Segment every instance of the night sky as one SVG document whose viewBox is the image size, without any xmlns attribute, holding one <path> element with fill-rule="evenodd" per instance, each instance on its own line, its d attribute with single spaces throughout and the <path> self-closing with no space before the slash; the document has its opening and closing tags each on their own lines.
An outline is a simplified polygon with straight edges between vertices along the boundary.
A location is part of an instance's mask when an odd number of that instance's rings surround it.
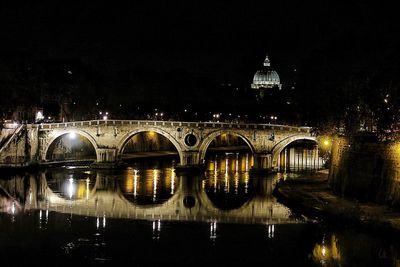
<svg viewBox="0 0 400 267">
<path fill-rule="evenodd" d="M 363 1 L 354 1 L 343 3 L 336 1 L 243 1 L 236 3 L 229 1 L 130 1 L 130 3 L 100 2 L 45 1 L 26 3 L 8 2 L 0 3 L 0 91 L 0 104 L 5 105 L 4 98 L 12 94 L 11 101 L 44 106 L 44 97 L 49 91 L 58 96 L 58 103 L 65 101 L 83 103 L 86 107 L 101 103 L 103 109 L 130 105 L 129 112 L 137 111 L 137 106 L 145 106 L 152 110 L 156 108 L 176 109 L 178 113 L 188 108 L 180 104 L 191 105 L 191 109 L 243 113 L 253 108 L 253 114 L 271 114 L 283 111 L 287 119 L 303 117 L 301 123 L 314 120 L 316 109 L 320 111 L 319 119 L 341 115 L 364 102 L 367 108 L 377 111 L 383 109 L 373 102 L 378 94 L 380 104 L 383 96 L 390 95 L 394 98 L 398 93 L 398 87 L 385 88 L 393 79 L 397 79 L 400 68 L 400 25 L 395 7 L 384 3 L 367 4 Z M 267 53 L 283 84 L 282 91 L 287 92 L 295 81 L 297 92 L 268 97 L 258 108 L 244 91 L 249 90 L 255 72 L 260 68 Z M 28 98 L 29 92 L 42 97 L 35 100 Z M 298 104 L 290 106 L 290 111 L 281 105 L 287 102 Z M 68 62 L 75 62 L 75 67 L 68 68 Z M 231 83 L 232 88 L 219 88 Z M 359 84 L 349 89 L 349 83 Z M 81 114 L 95 111 L 84 111 L 81 105 Z M 366 86 L 364 80 L 373 81 Z M 130 116 L 127 109 L 125 116 Z M 227 105 L 220 109 L 222 103 Z"/>
<path fill-rule="evenodd" d="M 202 1 L 157 2 L 149 1 L 129 1 L 132 3 L 96 3 L 65 1 L 42 1 L 29 3 L 1 4 L 0 17 L 0 30 L 2 34 L 2 53 L 18 52 L 22 51 L 38 59 L 67 58 L 79 59 L 106 73 L 130 67 L 144 67 L 159 71 L 182 70 L 203 74 L 217 79 L 221 82 L 235 81 L 249 84 L 256 69 L 260 67 L 266 53 L 270 55 L 272 63 L 284 79 L 290 75 L 292 69 L 301 67 L 314 51 L 334 45 L 334 49 L 326 49 L 325 53 L 329 52 L 342 58 L 358 51 L 360 46 L 366 46 L 373 41 L 374 45 L 370 50 L 371 53 L 379 53 L 384 45 L 398 37 L 399 22 L 395 19 L 395 9 L 378 2 L 373 5 L 367 5 L 360 1 L 341 3 L 337 1 L 243 1 L 236 3 L 229 1 L 217 1 L 209 3 Z"/>
</svg>

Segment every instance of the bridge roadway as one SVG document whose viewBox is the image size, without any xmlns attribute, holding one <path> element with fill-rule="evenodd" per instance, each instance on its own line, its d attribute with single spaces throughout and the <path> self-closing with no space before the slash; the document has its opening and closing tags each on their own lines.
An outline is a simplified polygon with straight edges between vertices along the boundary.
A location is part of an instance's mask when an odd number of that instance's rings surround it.
<svg viewBox="0 0 400 267">
<path fill-rule="evenodd" d="M 291 217 L 289 209 L 279 203 L 272 197 L 274 179 L 255 179 L 254 190 L 255 194 L 241 206 L 230 210 L 222 210 L 217 208 L 207 195 L 199 178 L 194 183 L 191 177 L 179 176 L 179 185 L 173 195 L 165 203 L 150 205 L 138 205 L 126 199 L 115 179 L 109 179 L 103 174 L 97 174 L 95 185 L 82 199 L 72 200 L 55 193 L 50 189 L 44 173 L 38 177 L 28 176 L 16 178 L 9 180 L 0 180 L 0 192 L 8 192 L 1 195 L 3 206 L 3 211 L 14 214 L 22 210 L 34 210 L 53 211 L 62 213 L 101 218 L 122 218 L 146 220 L 168 220 L 234 223 L 265 224 L 286 224 L 299 223 L 300 221 Z M 184 205 L 188 198 L 191 198 L 192 205 Z M 17 199 L 24 199 L 18 203 Z"/>
<path fill-rule="evenodd" d="M 96 152 L 96 160 L 98 164 L 108 164 L 117 162 L 121 159 L 124 148 L 128 141 L 136 134 L 143 132 L 155 132 L 167 138 L 176 147 L 180 160 L 180 166 L 198 166 L 203 162 L 209 145 L 217 136 L 228 134 L 240 137 L 248 145 L 254 156 L 254 169 L 274 169 L 278 167 L 280 153 L 287 145 L 297 140 L 311 140 L 316 142 L 316 137 L 311 134 L 310 127 L 299 127 L 283 125 L 210 122 L 155 121 L 139 120 L 94 120 L 92 121 L 81 121 L 61 123 L 31 124 L 26 126 L 26 131 L 20 131 L 7 142 L 7 147 L 0 148 L 0 164 L 29 164 L 29 162 L 45 162 L 49 160 L 48 151 L 51 144 L 59 137 L 73 132 L 87 138 L 93 146 Z M 25 138 L 21 138 L 21 134 L 25 134 Z"/>
</svg>

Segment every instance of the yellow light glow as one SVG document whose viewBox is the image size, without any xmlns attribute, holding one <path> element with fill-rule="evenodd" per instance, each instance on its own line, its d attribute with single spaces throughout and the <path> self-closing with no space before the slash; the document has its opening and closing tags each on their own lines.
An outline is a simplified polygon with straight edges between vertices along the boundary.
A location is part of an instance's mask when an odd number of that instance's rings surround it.
<svg viewBox="0 0 400 267">
<path fill-rule="evenodd" d="M 326 146 L 327 146 L 331 143 L 327 140 L 326 140 L 322 143 Z"/>
</svg>

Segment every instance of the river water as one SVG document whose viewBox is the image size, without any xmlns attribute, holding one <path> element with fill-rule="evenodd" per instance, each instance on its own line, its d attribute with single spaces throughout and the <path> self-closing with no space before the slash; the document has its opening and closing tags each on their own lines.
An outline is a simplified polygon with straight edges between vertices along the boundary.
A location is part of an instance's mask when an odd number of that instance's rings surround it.
<svg viewBox="0 0 400 267">
<path fill-rule="evenodd" d="M 207 162 L 207 171 L 201 175 L 177 175 L 174 169 L 175 160 L 171 158 L 138 160 L 130 163 L 125 169 L 112 171 L 91 169 L 84 166 L 67 166 L 22 174 L 0 174 L 0 257 L 2 266 L 16 266 L 38 264 L 42 266 L 109 264 L 125 264 L 133 266 L 155 266 L 169 264 L 181 265 L 256 266 L 400 266 L 400 246 L 396 240 L 376 234 L 339 225 L 334 226 L 311 220 L 279 203 L 272 193 L 278 179 L 295 179 L 303 174 L 252 175 L 249 171 L 252 159 L 247 155 L 229 154 L 211 157 Z"/>
</svg>

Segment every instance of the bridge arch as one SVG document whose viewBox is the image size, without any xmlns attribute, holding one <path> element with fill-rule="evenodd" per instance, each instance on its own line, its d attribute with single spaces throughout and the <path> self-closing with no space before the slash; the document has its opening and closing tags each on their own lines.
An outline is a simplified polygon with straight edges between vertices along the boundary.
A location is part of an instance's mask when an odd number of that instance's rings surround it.
<svg viewBox="0 0 400 267">
<path fill-rule="evenodd" d="M 180 162 L 183 162 L 183 154 L 182 150 L 183 150 L 181 145 L 172 135 L 165 131 L 161 129 L 154 127 L 150 127 L 152 128 L 141 129 L 132 131 L 128 133 L 123 136 L 118 144 L 117 148 L 118 154 L 117 154 L 119 159 L 120 157 L 121 159 L 123 151 L 128 141 L 135 135 L 140 133 L 149 132 L 154 132 L 164 137 L 172 143 L 176 149 L 179 155 Z"/>
<path fill-rule="evenodd" d="M 245 136 L 241 134 L 234 131 L 228 130 L 217 130 L 207 135 L 203 140 L 199 148 L 199 154 L 200 162 L 204 159 L 208 148 L 212 141 L 217 137 L 223 134 L 227 134 L 239 137 L 240 138 L 247 144 L 253 155 L 255 150 L 250 140 Z"/>
<path fill-rule="evenodd" d="M 74 129 L 69 130 L 65 130 L 60 132 L 58 132 L 48 141 L 42 154 L 42 159 L 46 160 L 48 159 L 48 155 L 49 149 L 54 142 L 59 138 L 65 135 L 74 133 L 75 134 L 85 137 L 92 145 L 95 151 L 97 160 L 99 159 L 98 150 L 98 146 L 96 140 L 88 133 L 82 130 L 73 128 Z"/>
<path fill-rule="evenodd" d="M 292 135 L 294 136 L 290 136 L 282 140 L 273 147 L 272 152 L 272 167 L 277 167 L 278 165 L 278 158 L 280 154 L 283 150 L 286 147 L 291 143 L 300 140 L 304 140 L 315 141 L 313 142 L 317 143 L 317 141 L 316 137 L 307 136 L 297 135 Z"/>
</svg>

